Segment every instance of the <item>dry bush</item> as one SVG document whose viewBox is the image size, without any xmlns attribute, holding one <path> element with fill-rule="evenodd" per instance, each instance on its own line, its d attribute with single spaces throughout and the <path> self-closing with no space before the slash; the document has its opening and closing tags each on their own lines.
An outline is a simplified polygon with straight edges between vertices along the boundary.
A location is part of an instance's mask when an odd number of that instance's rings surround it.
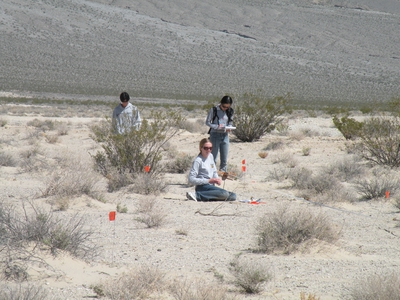
<svg viewBox="0 0 400 300">
<path fill-rule="evenodd" d="M 302 155 L 305 156 L 309 156 L 311 152 L 311 148 L 309 147 L 303 147 L 302 150 Z"/>
<path fill-rule="evenodd" d="M 0 166 L 9 167 L 14 167 L 18 164 L 17 163 L 12 155 L 8 154 L 9 153 L 0 152 Z"/>
<path fill-rule="evenodd" d="M 254 261 L 240 257 L 238 254 L 235 259 L 230 262 L 229 269 L 234 278 L 233 282 L 235 286 L 239 287 L 243 292 L 250 294 L 256 294 L 260 293 L 263 289 L 265 284 L 269 282 L 272 278 L 269 268 L 264 265 Z"/>
<path fill-rule="evenodd" d="M 181 129 L 183 129 L 191 133 L 199 133 L 206 132 L 207 130 L 204 119 L 196 119 L 194 122 L 187 120 L 182 121 L 179 127 Z"/>
<path fill-rule="evenodd" d="M 290 177 L 290 173 L 291 173 L 293 169 L 292 168 L 288 168 L 281 164 L 278 164 L 278 165 L 268 170 L 268 174 L 267 179 L 274 180 L 280 182 L 280 181 L 288 179 Z"/>
<path fill-rule="evenodd" d="M 268 144 L 268 145 L 261 150 L 272 151 L 282 149 L 282 148 L 286 146 L 285 145 L 281 140 L 275 140 L 277 141 L 273 141 L 269 143 Z"/>
<path fill-rule="evenodd" d="M 361 200 L 370 200 L 379 198 L 385 196 L 386 191 L 390 191 L 391 194 L 395 194 L 399 187 L 400 181 L 398 178 L 388 177 L 373 177 L 369 179 L 364 178 L 356 181 L 355 187 L 357 191 L 361 196 Z"/>
<path fill-rule="evenodd" d="M 165 289 L 165 279 L 164 281 L 165 274 L 156 268 L 144 266 L 139 269 L 130 271 L 126 273 L 121 274 L 118 278 L 105 280 L 91 288 L 100 296 L 105 296 L 109 299 L 114 300 L 149 299 L 160 299 L 156 297 Z"/>
<path fill-rule="evenodd" d="M 285 164 L 291 167 L 293 167 L 297 165 L 297 163 L 293 156 L 293 154 L 289 152 L 285 151 L 284 152 L 280 152 L 272 156 L 271 157 L 271 162 L 274 164 L 279 164 L 277 163 Z"/>
<path fill-rule="evenodd" d="M 307 297 L 305 292 L 301 292 L 300 295 L 300 300 L 320 300 L 320 297 L 315 296 L 317 295 L 312 294 L 308 294 L 308 295 Z"/>
<path fill-rule="evenodd" d="M 35 119 L 28 122 L 27 121 L 27 126 L 31 126 L 39 129 L 44 132 L 47 131 L 56 129 L 55 128 L 55 122 L 51 120 L 40 120 L 35 118 Z"/>
<path fill-rule="evenodd" d="M 301 128 L 300 130 L 304 136 L 309 137 L 319 136 L 320 134 L 320 133 L 309 128 Z"/>
<path fill-rule="evenodd" d="M 166 163 L 166 168 L 167 172 L 174 173 L 183 174 L 187 172 L 190 168 L 192 164 L 193 160 L 193 156 L 185 153 L 177 153 L 173 159 L 168 161 L 167 165 Z"/>
<path fill-rule="evenodd" d="M 361 200 L 368 200 L 380 198 L 385 196 L 386 191 L 390 191 L 391 195 L 395 195 L 399 188 L 400 180 L 397 172 L 386 170 L 380 167 L 372 169 L 370 175 L 359 179 L 355 181 L 355 188 L 357 192 L 361 195 Z"/>
<path fill-rule="evenodd" d="M 53 144 L 57 143 L 59 139 L 59 135 L 57 134 L 45 134 L 45 139 L 47 143 Z"/>
<path fill-rule="evenodd" d="M 41 251 L 47 251 L 55 256 L 61 251 L 65 251 L 76 257 L 86 259 L 90 259 L 96 256 L 98 248 L 93 242 L 93 238 L 94 232 L 86 226 L 84 217 L 76 215 L 69 217 L 65 217 L 48 212 L 36 207 L 31 203 L 29 207 L 22 205 L 22 213 L 14 206 L 6 205 L 0 202 L 0 231 L 1 235 L 0 244 L 0 274 L 7 280 L 14 280 L 19 281 L 28 279 L 28 274 L 27 270 L 33 265 L 41 265 L 49 269 L 49 266 L 40 256 Z"/>
<path fill-rule="evenodd" d="M 167 213 L 160 203 L 156 198 L 148 198 L 139 200 L 139 205 L 136 211 L 142 215 L 136 218 L 137 221 L 145 224 L 149 228 L 160 227 L 164 225 L 167 221 L 168 214 Z"/>
<path fill-rule="evenodd" d="M 291 131 L 289 135 L 291 140 L 298 141 L 300 141 L 304 139 L 305 137 L 304 133 L 300 131 Z"/>
<path fill-rule="evenodd" d="M 0 286 L 0 299 L 5 300 L 40 300 L 53 299 L 49 295 L 48 291 L 43 288 L 43 287 L 39 285 L 24 283 L 14 284 L 6 283 L 8 284 L 2 283 Z"/>
<path fill-rule="evenodd" d="M 356 300 L 400 300 L 400 280 L 399 275 L 395 273 L 390 273 L 392 274 L 380 275 L 375 274 L 369 277 L 362 281 L 356 283 L 351 290 L 351 299 Z"/>
<path fill-rule="evenodd" d="M 203 299 L 212 300 L 233 300 L 236 298 L 228 294 L 228 289 L 220 284 L 213 284 L 207 283 L 203 280 L 199 279 L 200 280 L 190 281 L 186 279 L 181 281 L 179 280 L 174 280 L 169 286 L 169 291 L 173 298 L 177 300 L 205 300 Z"/>
<path fill-rule="evenodd" d="M 363 175 L 365 171 L 365 166 L 361 162 L 360 158 L 357 156 L 350 156 L 352 157 L 347 157 L 341 160 L 342 161 L 337 161 L 332 165 L 327 168 L 327 173 L 332 175 L 340 180 L 349 182 L 358 177 Z"/>
<path fill-rule="evenodd" d="M 19 168 L 21 172 L 37 172 L 45 170 L 49 168 L 49 164 L 43 152 L 39 146 L 39 145 L 35 143 L 35 144 L 32 145 L 30 149 L 20 152 Z"/>
<path fill-rule="evenodd" d="M 5 127 L 7 124 L 7 120 L 2 118 L 0 118 L 0 127 Z"/>
<path fill-rule="evenodd" d="M 55 196 L 60 197 L 73 196 L 77 196 L 85 194 L 96 198 L 98 193 L 96 186 L 99 179 L 96 175 L 97 175 L 89 164 L 87 164 L 85 160 L 72 157 L 70 153 L 65 153 L 64 156 L 59 159 L 58 165 L 53 168 L 49 177 L 47 178 L 46 187 L 42 192 L 41 196 L 44 197 Z"/>
<path fill-rule="evenodd" d="M 163 175 L 162 174 L 150 176 L 149 174 L 145 173 L 139 173 L 133 180 L 133 184 L 129 189 L 129 191 L 144 195 L 158 195 L 161 193 L 166 191 L 167 187 L 167 183 L 166 183 Z"/>
<path fill-rule="evenodd" d="M 256 230 L 258 246 L 258 251 L 265 253 L 278 253 L 289 254 L 298 250 L 303 243 L 310 241 L 318 240 L 331 243 L 337 240 L 339 233 L 334 228 L 327 216 L 321 213 L 314 214 L 304 208 L 298 208 L 281 207 L 277 211 L 267 214 L 259 220 Z"/>
</svg>

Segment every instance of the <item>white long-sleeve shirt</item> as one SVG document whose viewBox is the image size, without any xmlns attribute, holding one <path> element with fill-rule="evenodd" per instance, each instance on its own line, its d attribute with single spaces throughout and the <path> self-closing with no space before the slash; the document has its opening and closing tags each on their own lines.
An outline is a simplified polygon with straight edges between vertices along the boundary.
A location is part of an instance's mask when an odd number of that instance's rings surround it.
<svg viewBox="0 0 400 300">
<path fill-rule="evenodd" d="M 123 134 L 123 133 L 128 132 L 132 129 L 139 130 L 142 122 L 138 108 L 130 103 L 129 102 L 125 108 L 120 104 L 114 109 L 112 117 L 113 125 L 115 126 L 116 130 L 119 134 Z"/>
<path fill-rule="evenodd" d="M 195 185 L 203 185 L 209 183 L 209 179 L 214 178 L 218 178 L 217 168 L 216 168 L 213 156 L 211 152 L 206 159 L 200 153 L 194 160 L 191 168 L 189 173 L 188 180 L 190 184 Z"/>
</svg>

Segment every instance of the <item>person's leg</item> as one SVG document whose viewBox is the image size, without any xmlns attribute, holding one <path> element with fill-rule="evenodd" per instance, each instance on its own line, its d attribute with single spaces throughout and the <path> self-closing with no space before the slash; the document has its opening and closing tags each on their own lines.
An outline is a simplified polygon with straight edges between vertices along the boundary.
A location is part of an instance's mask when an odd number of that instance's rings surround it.
<svg viewBox="0 0 400 300">
<path fill-rule="evenodd" d="M 232 201 L 236 200 L 236 194 L 234 193 L 229 192 L 223 189 L 210 184 L 205 184 L 207 185 L 196 186 L 196 197 L 198 201 Z"/>
<path fill-rule="evenodd" d="M 210 139 L 213 147 L 212 152 L 211 152 L 214 158 L 215 165 L 217 165 L 217 161 L 219 149 L 220 139 L 220 135 L 217 133 L 211 133 L 210 135 Z"/>
<path fill-rule="evenodd" d="M 220 166 L 219 170 L 221 170 L 225 172 L 227 171 L 227 163 L 229 148 L 229 135 L 227 134 L 225 134 L 220 142 L 219 149 L 220 147 Z"/>
</svg>

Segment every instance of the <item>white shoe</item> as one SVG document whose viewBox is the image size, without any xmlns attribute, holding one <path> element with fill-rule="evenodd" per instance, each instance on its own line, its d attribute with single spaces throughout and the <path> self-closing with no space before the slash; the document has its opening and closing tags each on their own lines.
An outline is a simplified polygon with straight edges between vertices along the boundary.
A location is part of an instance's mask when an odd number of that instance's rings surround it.
<svg viewBox="0 0 400 300">
<path fill-rule="evenodd" d="M 188 192 L 187 191 L 186 196 L 188 200 L 192 200 L 197 202 L 197 200 L 195 194 L 192 192 Z"/>
</svg>

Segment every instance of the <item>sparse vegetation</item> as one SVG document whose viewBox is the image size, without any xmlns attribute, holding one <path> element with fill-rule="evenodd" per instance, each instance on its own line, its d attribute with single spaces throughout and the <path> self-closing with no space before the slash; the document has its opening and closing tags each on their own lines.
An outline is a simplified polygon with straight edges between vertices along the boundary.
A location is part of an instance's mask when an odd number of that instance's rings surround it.
<svg viewBox="0 0 400 300">
<path fill-rule="evenodd" d="M 356 300 L 374 300 L 378 299 L 383 300 L 400 300 L 400 279 L 398 274 L 393 272 L 393 273 L 381 275 L 376 274 L 372 275 L 365 279 L 355 283 L 351 291 L 351 299 Z"/>
<path fill-rule="evenodd" d="M 333 117 L 333 122 L 336 128 L 342 133 L 346 140 L 353 140 L 360 136 L 361 135 L 361 131 L 363 127 L 363 123 L 361 122 L 356 121 L 355 119 L 351 118 L 350 119 L 348 115 L 345 115 L 340 119 L 336 116 Z"/>
<path fill-rule="evenodd" d="M 104 281 L 92 287 L 98 296 L 105 296 L 109 299 L 113 300 L 130 299 L 151 299 L 148 297 L 156 297 L 164 290 L 165 282 L 165 274 L 156 268 L 144 266 L 139 269 L 129 271 L 122 274 L 116 279 Z"/>
<path fill-rule="evenodd" d="M 281 207 L 276 211 L 266 215 L 260 219 L 256 231 L 258 237 L 257 244 L 258 246 L 257 251 L 265 253 L 276 253 L 289 254 L 296 251 L 305 243 L 317 240 L 331 243 L 336 241 L 338 237 L 338 232 L 331 223 L 327 216 L 321 213 L 314 214 L 303 208 L 296 208 Z"/>
<path fill-rule="evenodd" d="M 230 262 L 229 269 L 234 277 L 233 283 L 246 293 L 251 294 L 256 294 L 260 293 L 263 289 L 264 285 L 269 282 L 272 278 L 269 268 L 264 265 L 244 258 L 238 255 Z"/>
<path fill-rule="evenodd" d="M 168 214 L 160 205 L 158 200 L 155 198 L 147 198 L 139 200 L 139 206 L 136 211 L 141 214 L 135 219 L 139 222 L 143 223 L 149 228 L 157 228 L 163 226 L 167 221 Z"/>
<path fill-rule="evenodd" d="M 395 195 L 399 188 L 400 181 L 397 176 L 393 173 L 387 172 L 385 170 L 379 169 L 373 169 L 371 178 L 361 178 L 356 180 L 355 187 L 357 191 L 361 196 L 361 200 L 368 200 L 380 198 L 385 196 L 386 191 L 390 191 L 391 195 Z"/>
</svg>

